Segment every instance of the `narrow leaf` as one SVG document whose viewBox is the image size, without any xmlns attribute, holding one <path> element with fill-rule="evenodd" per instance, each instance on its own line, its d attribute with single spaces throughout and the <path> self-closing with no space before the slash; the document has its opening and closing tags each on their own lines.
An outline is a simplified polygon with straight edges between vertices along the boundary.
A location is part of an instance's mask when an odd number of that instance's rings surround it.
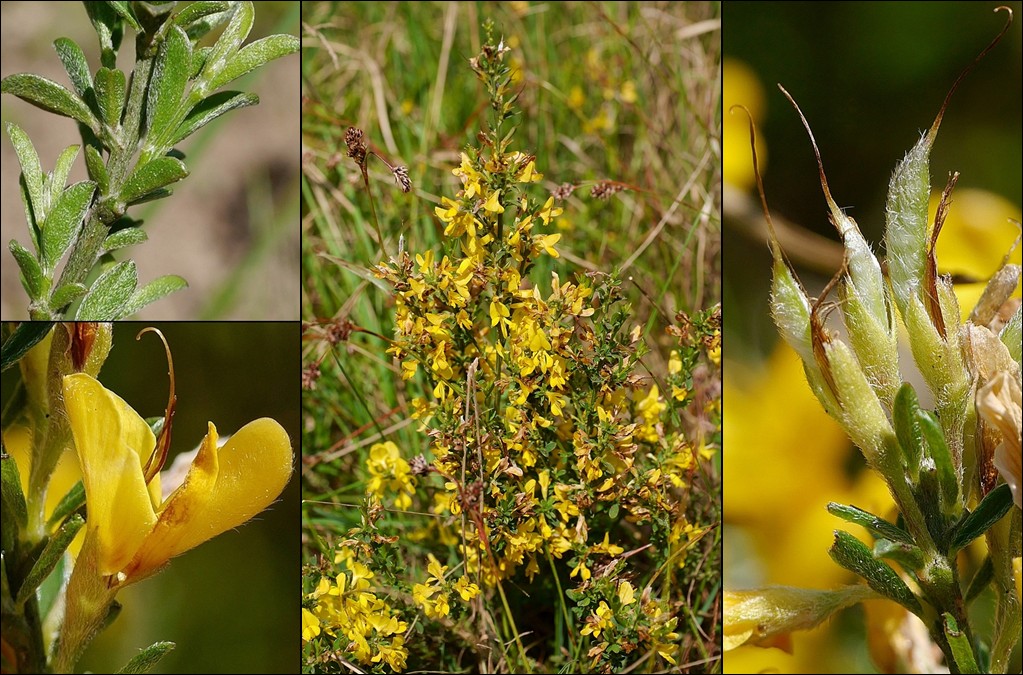
<svg viewBox="0 0 1023 675">
<path fill-rule="evenodd" d="M 163 156 L 155 159 L 143 166 L 136 169 L 121 190 L 120 199 L 127 204 L 132 203 L 151 192 L 182 179 L 188 175 L 188 170 L 180 160 L 172 157 Z"/>
<path fill-rule="evenodd" d="M 912 386 L 906 382 L 899 390 L 896 395 L 893 407 L 893 420 L 897 438 L 902 449 L 911 482 L 916 484 L 919 472 L 924 443 L 923 435 L 917 416 L 920 411 L 918 399 Z"/>
<path fill-rule="evenodd" d="M 85 494 L 83 481 L 79 481 L 61 498 L 47 522 L 48 527 L 53 527 L 67 516 L 85 505 Z"/>
<path fill-rule="evenodd" d="M 1013 505 L 1011 489 L 1009 485 L 1003 483 L 990 492 L 981 502 L 973 512 L 968 514 L 954 529 L 951 535 L 951 551 L 960 550 L 978 537 L 984 534 L 993 525 L 1005 515 Z"/>
<path fill-rule="evenodd" d="M 56 51 L 78 95 L 84 99 L 88 90 L 93 87 L 92 78 L 87 60 L 80 46 L 72 40 L 65 38 L 59 38 L 53 43 Z"/>
<path fill-rule="evenodd" d="M 103 2 L 85 1 L 83 4 L 97 34 L 101 50 L 101 64 L 112 69 L 116 67 L 117 52 L 123 39 L 124 27 L 124 21 L 113 9 L 109 3 Z"/>
<path fill-rule="evenodd" d="M 0 490 L 2 490 L 2 498 L 4 511 L 12 515 L 17 528 L 24 529 L 27 523 L 27 506 L 21 483 L 19 468 L 12 457 L 5 457 L 0 464 Z"/>
<path fill-rule="evenodd" d="M 104 241 L 103 248 L 104 252 L 110 252 L 125 247 L 139 244 L 145 242 L 148 238 L 147 234 L 140 227 L 131 227 L 119 230 L 108 236 Z"/>
<path fill-rule="evenodd" d="M 95 85 L 96 94 L 102 117 L 105 124 L 112 129 L 117 127 L 120 123 L 125 101 L 126 85 L 126 76 L 120 69 L 110 69 L 104 67 L 97 70 Z"/>
<path fill-rule="evenodd" d="M 146 306 L 176 291 L 187 288 L 187 281 L 182 277 L 175 275 L 165 275 L 154 280 L 135 292 L 123 310 L 122 316 L 130 316 Z"/>
<path fill-rule="evenodd" d="M 0 85 L 0 91 L 14 95 L 42 109 L 77 120 L 94 131 L 98 131 L 98 122 L 83 100 L 59 84 L 37 75 L 24 73 L 11 75 L 3 79 Z"/>
<path fill-rule="evenodd" d="M 130 205 L 136 205 L 161 199 L 169 196 L 174 193 L 172 190 L 161 188 L 156 190 L 152 191 L 133 201 Z"/>
<path fill-rule="evenodd" d="M 31 300 L 37 300 L 43 292 L 44 275 L 38 262 L 34 256 L 16 240 L 11 240 L 9 244 L 10 251 L 19 265 L 22 283 Z"/>
<path fill-rule="evenodd" d="M 942 614 L 944 631 L 952 652 L 953 658 L 959 668 L 952 668 L 953 672 L 957 672 L 965 674 L 976 674 L 981 672 L 978 667 L 969 638 L 959 627 L 955 619 L 949 612 Z"/>
<path fill-rule="evenodd" d="M 38 155 L 33 144 L 26 133 L 19 126 L 9 122 L 6 127 L 20 163 L 30 202 L 26 206 L 33 214 L 38 214 L 45 210 L 44 201 L 44 179 Z"/>
<path fill-rule="evenodd" d="M 50 204 L 54 204 L 67 185 L 69 175 L 74 162 L 77 157 L 80 145 L 73 145 L 64 149 L 58 158 L 54 169 L 47 178 L 47 183 L 48 199 Z"/>
<path fill-rule="evenodd" d="M 91 145 L 87 145 L 85 151 L 85 157 L 88 174 L 91 180 L 98 184 L 99 195 L 106 195 L 109 189 L 109 177 L 104 160 L 98 149 Z"/>
<path fill-rule="evenodd" d="M 834 542 L 828 553 L 836 563 L 862 577 L 874 591 L 902 605 L 918 616 L 922 610 L 916 598 L 909 588 L 889 565 L 876 559 L 868 548 L 852 535 L 842 531 L 836 531 Z"/>
<path fill-rule="evenodd" d="M 63 285 L 58 288 L 51 294 L 49 305 L 52 309 L 57 310 L 61 309 L 84 296 L 88 289 L 84 284 L 78 283 L 71 283 Z"/>
<path fill-rule="evenodd" d="M 128 2 L 124 0 L 107 0 L 107 4 L 123 19 L 137 31 L 141 32 L 142 28 L 138 21 L 131 10 Z"/>
<path fill-rule="evenodd" d="M 229 111 L 234 109 L 258 104 L 259 99 L 256 94 L 233 91 L 224 91 L 209 96 L 195 105 L 175 132 L 169 144 L 174 145 L 218 117 Z"/>
<path fill-rule="evenodd" d="M 174 22 L 179 26 L 187 29 L 188 26 L 198 20 L 213 14 L 224 12 L 230 8 L 229 2 L 203 1 L 198 1 L 190 4 L 180 11 L 174 18 Z"/>
<path fill-rule="evenodd" d="M 928 449 L 928 453 L 935 463 L 943 509 L 945 513 L 952 513 L 958 511 L 959 505 L 958 501 L 959 485 L 951 454 L 945 439 L 941 426 L 933 416 L 927 412 L 920 410 L 916 416 L 918 424 Z"/>
<path fill-rule="evenodd" d="M 245 1 L 237 4 L 230 22 L 214 45 L 208 57 L 203 71 L 199 79 L 201 93 L 209 93 L 213 88 L 209 86 L 226 66 L 228 61 L 238 50 L 248 35 L 254 19 L 254 9 L 251 1 Z"/>
<path fill-rule="evenodd" d="M 124 667 L 117 672 L 120 674 L 141 674 L 150 672 L 166 654 L 175 648 L 175 643 L 171 642 L 157 642 L 143 650 L 129 661 Z"/>
<path fill-rule="evenodd" d="M 18 362 L 25 354 L 30 349 L 46 337 L 55 322 L 45 321 L 43 322 L 22 322 L 4 343 L 0 352 L 0 370 L 4 371 Z"/>
<path fill-rule="evenodd" d="M 191 42 L 179 26 L 172 26 L 160 47 L 153 68 L 150 80 L 146 108 L 148 130 L 147 135 L 147 147 L 159 154 L 165 144 L 164 138 L 170 134 L 181 104 L 190 73 L 191 63 Z"/>
<path fill-rule="evenodd" d="M 902 542 L 896 542 L 886 539 L 879 539 L 874 543 L 873 554 L 876 559 L 885 559 L 899 563 L 905 570 L 921 570 L 924 564 L 923 552 L 916 546 Z"/>
<path fill-rule="evenodd" d="M 865 528 L 877 539 L 888 539 L 892 541 L 913 544 L 913 539 L 909 534 L 900 528 L 873 514 L 853 506 L 839 504 L 832 502 L 827 505 L 827 510 L 832 514 L 848 522 L 856 524 Z"/>
<path fill-rule="evenodd" d="M 967 605 L 968 605 L 987 588 L 994 577 L 994 567 L 990 555 L 988 555 L 981 566 L 974 575 L 970 582 L 968 589 L 964 597 Z"/>
<path fill-rule="evenodd" d="M 26 576 L 17 593 L 15 601 L 20 606 L 28 600 L 57 564 L 72 541 L 85 522 L 81 515 L 75 515 L 68 519 L 61 527 L 47 542 L 39 557 Z"/>
<path fill-rule="evenodd" d="M 95 190 L 95 183 L 88 181 L 82 181 L 71 186 L 62 192 L 47 215 L 42 225 L 42 238 L 43 250 L 40 259 L 43 269 L 52 271 L 74 239 L 80 229 Z"/>
<path fill-rule="evenodd" d="M 213 91 L 259 67 L 274 59 L 299 51 L 301 44 L 298 37 L 284 34 L 279 34 L 263 38 L 247 45 L 230 58 L 224 67 L 212 81 L 209 86 L 209 90 Z"/>
<path fill-rule="evenodd" d="M 137 285 L 137 270 L 134 262 L 129 260 L 117 264 L 105 272 L 98 278 L 81 303 L 76 314 L 77 320 L 100 321 L 109 321 L 119 319 L 123 314 L 122 310 L 133 294 Z"/>
</svg>

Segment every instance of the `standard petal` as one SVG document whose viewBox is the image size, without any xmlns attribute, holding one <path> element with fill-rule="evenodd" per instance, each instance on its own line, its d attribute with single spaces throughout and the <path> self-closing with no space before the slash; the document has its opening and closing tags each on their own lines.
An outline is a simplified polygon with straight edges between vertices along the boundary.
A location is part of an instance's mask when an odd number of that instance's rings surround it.
<svg viewBox="0 0 1023 675">
<path fill-rule="evenodd" d="M 275 420 L 264 418 L 249 423 L 232 436 L 222 448 L 217 449 L 217 433 L 212 424 L 184 482 L 170 497 L 159 514 L 159 521 L 130 567 L 129 577 L 142 578 L 163 565 L 167 560 L 251 519 L 274 501 L 286 485 L 292 470 L 292 452 L 290 439 L 284 429 Z"/>
<path fill-rule="evenodd" d="M 155 446 L 155 437 L 147 424 L 125 401 L 102 386 L 95 378 L 83 373 L 65 376 L 63 383 L 65 404 L 82 472 L 87 504 L 87 536 L 97 540 L 99 570 L 104 575 L 116 574 L 130 561 L 155 524 L 156 518 L 150 495 L 143 477 L 142 464 L 147 461 Z"/>
</svg>

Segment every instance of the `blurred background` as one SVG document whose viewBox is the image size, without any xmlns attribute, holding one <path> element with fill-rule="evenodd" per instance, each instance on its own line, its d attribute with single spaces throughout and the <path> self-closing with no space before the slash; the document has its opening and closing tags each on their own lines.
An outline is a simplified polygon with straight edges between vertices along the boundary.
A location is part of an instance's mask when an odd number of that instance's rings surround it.
<svg viewBox="0 0 1023 675">
<path fill-rule="evenodd" d="M 186 320 L 203 319 L 298 320 L 299 257 L 298 198 L 300 100 L 297 53 L 278 59 L 226 86 L 230 89 L 253 92 L 261 96 L 259 105 L 230 112 L 179 144 L 191 175 L 173 187 L 173 196 L 131 208 L 128 214 L 144 220 L 149 242 L 117 252 L 119 261 L 132 257 L 138 264 L 140 285 L 164 274 L 181 274 L 191 286 L 143 309 L 137 318 Z M 68 77 L 51 43 L 59 37 L 70 37 L 81 46 L 94 73 L 99 65 L 99 48 L 95 33 L 80 2 L 2 2 L 0 32 L 1 75 L 33 72 L 69 87 Z M 27 298 L 6 242 L 15 239 L 30 247 L 18 186 L 19 164 L 6 132 L 0 142 L 2 204 L 0 234 L 3 241 L 0 308 L 4 319 L 27 319 Z M 74 121 L 41 110 L 17 98 L 5 95 L 0 100 L 1 119 L 21 125 L 35 144 L 44 171 L 51 171 L 59 153 L 69 145 L 82 143 Z M 255 21 L 247 42 L 275 33 L 299 34 L 300 2 L 258 2 Z M 118 67 L 130 74 L 134 59 L 134 34 L 129 28 L 121 50 Z M 70 183 L 88 179 L 81 153 L 69 178 Z"/>
<path fill-rule="evenodd" d="M 299 475 L 297 470 L 277 502 L 250 522 L 223 534 L 172 560 L 163 572 L 124 589 L 116 598 L 124 607 L 112 626 L 96 639 L 79 665 L 79 672 L 116 672 L 141 649 L 164 639 L 178 644 L 152 672 L 171 673 L 296 673 L 299 655 Z M 178 402 L 168 467 L 177 453 L 193 450 L 205 435 L 207 422 L 212 420 L 223 437 L 259 417 L 273 417 L 284 427 L 298 453 L 300 343 L 296 323 L 157 323 L 123 322 L 115 325 L 113 349 L 99 376 L 102 383 L 123 398 L 143 417 L 163 416 L 168 394 L 167 364 L 163 346 L 155 335 L 134 336 L 143 328 L 153 324 L 165 334 L 174 358 Z M 10 370 L 4 374 L 4 399 L 10 392 Z"/>
<path fill-rule="evenodd" d="M 801 106 L 818 142 L 831 191 L 879 251 L 883 232 L 883 205 L 891 170 L 931 124 L 952 82 L 1002 28 L 1007 14 L 991 12 L 997 3 L 725 3 L 723 7 L 724 273 L 722 291 L 725 313 L 724 424 L 725 588 L 737 589 L 776 584 L 828 589 L 854 580 L 827 557 L 833 530 L 841 524 L 823 509 L 828 501 L 851 503 L 884 514 L 892 505 L 883 483 L 865 470 L 862 458 L 811 395 L 797 357 L 777 339 L 767 306 L 771 262 L 753 176 L 747 117 L 740 112 L 728 115 L 731 105 L 746 105 L 757 123 L 759 158 L 769 204 L 784 248 L 810 294 L 816 295 L 842 262 L 838 238 L 828 221 L 811 145 L 794 109 L 774 85 L 781 82 Z M 1005 37 L 962 83 L 947 109 L 931 158 L 932 185 L 940 192 L 949 171 L 961 171 L 950 217 L 938 243 L 938 260 L 960 282 L 980 281 L 996 269 L 1020 230 L 1007 221 L 1021 216 L 1021 5 L 1009 2 L 1017 18 Z M 725 654 L 725 672 L 878 672 L 868 656 L 867 637 L 885 640 L 884 604 L 873 607 L 850 609 L 819 630 L 794 635 L 791 655 L 779 649 L 740 648 Z M 989 606 L 979 602 L 980 621 Z"/>
</svg>

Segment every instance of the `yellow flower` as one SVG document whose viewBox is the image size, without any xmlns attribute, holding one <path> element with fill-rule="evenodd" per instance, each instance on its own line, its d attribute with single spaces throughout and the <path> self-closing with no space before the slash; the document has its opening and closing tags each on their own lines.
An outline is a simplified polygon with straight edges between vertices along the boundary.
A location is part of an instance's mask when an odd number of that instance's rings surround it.
<svg viewBox="0 0 1023 675">
<path fill-rule="evenodd" d="M 302 609 L 302 638 L 304 642 L 311 640 L 318 636 L 321 633 L 320 622 L 316 615 L 304 607 Z"/>
<path fill-rule="evenodd" d="M 486 211 L 494 213 L 504 213 L 504 207 L 499 203 L 500 191 L 496 190 L 490 194 L 483 207 Z"/>
<path fill-rule="evenodd" d="M 454 588 L 465 602 L 468 602 L 480 594 L 480 590 L 477 584 L 469 582 L 468 576 L 463 576 L 458 579 L 454 586 Z"/>
<path fill-rule="evenodd" d="M 552 196 L 548 198 L 538 214 L 545 225 L 549 224 L 550 220 L 561 215 L 563 211 L 563 209 L 559 207 L 554 207 L 554 197 Z M 551 243 L 555 242 L 559 239 L 554 239 Z M 557 236 L 560 240 L 560 235 L 556 235 Z"/>
<path fill-rule="evenodd" d="M 582 635 L 592 634 L 595 638 L 599 638 L 601 632 L 609 629 L 612 625 L 611 619 L 613 615 L 611 610 L 605 601 L 601 601 L 596 611 L 586 620 L 586 624 L 581 631 Z"/>
<path fill-rule="evenodd" d="M 212 423 L 182 484 L 165 498 L 161 492 L 157 467 L 150 467 L 151 478 L 146 478 L 146 467 L 157 445 L 149 425 L 126 402 L 84 372 L 63 378 L 65 404 L 83 475 L 88 513 L 85 547 L 95 548 L 96 566 L 100 575 L 115 578 L 111 586 L 135 582 L 159 570 L 169 559 L 251 519 L 276 499 L 292 475 L 292 448 L 287 434 L 275 420 L 265 418 L 249 423 L 232 436 L 222 448 L 218 447 L 218 434 Z"/>
<path fill-rule="evenodd" d="M 634 589 L 630 582 L 624 580 L 619 584 L 618 591 L 618 597 L 620 602 L 623 607 L 635 602 Z"/>
</svg>

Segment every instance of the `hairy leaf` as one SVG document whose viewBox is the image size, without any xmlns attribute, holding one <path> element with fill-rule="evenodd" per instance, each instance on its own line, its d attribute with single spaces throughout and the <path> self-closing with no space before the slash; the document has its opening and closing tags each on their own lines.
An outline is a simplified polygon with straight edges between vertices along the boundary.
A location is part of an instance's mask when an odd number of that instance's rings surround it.
<svg viewBox="0 0 1023 675">
<path fill-rule="evenodd" d="M 65 38 L 59 38 L 54 42 L 54 46 L 78 95 L 84 99 L 88 90 L 93 87 L 91 72 L 85 56 L 80 46 L 72 40 Z"/>
<path fill-rule="evenodd" d="M 165 275 L 154 280 L 136 291 L 125 306 L 123 312 L 123 316 L 130 316 L 146 306 L 176 291 L 186 288 L 188 285 L 185 279 L 176 275 Z"/>
<path fill-rule="evenodd" d="M 243 48 L 230 58 L 224 67 L 212 81 L 209 86 L 209 90 L 213 91 L 274 59 L 296 52 L 302 47 L 299 38 L 291 35 L 280 34 L 266 37 L 251 43 Z"/>
<path fill-rule="evenodd" d="M 150 151 L 159 152 L 165 144 L 164 139 L 171 131 L 180 107 L 190 73 L 191 63 L 191 43 L 182 29 L 177 26 L 172 26 L 160 48 L 154 64 L 150 80 L 146 109 L 148 123 L 147 146 Z"/>
<path fill-rule="evenodd" d="M 98 321 L 109 321 L 123 317 L 123 309 L 130 299 L 137 286 L 137 270 L 134 261 L 129 260 L 117 264 L 102 274 L 93 285 L 79 307 L 75 317 L 79 320 Z"/>
<path fill-rule="evenodd" d="M 116 128 L 120 123 L 122 112 L 124 108 L 126 87 L 126 78 L 124 73 L 117 69 L 111 69 L 103 67 L 97 71 L 95 85 L 97 99 L 104 123 L 111 128 Z"/>
<path fill-rule="evenodd" d="M 155 159 L 143 166 L 136 169 L 121 190 L 120 199 L 126 204 L 131 204 L 148 194 L 160 188 L 185 178 L 188 174 L 188 170 L 180 160 L 172 157 L 163 156 Z"/>
<path fill-rule="evenodd" d="M 44 276 L 41 268 L 35 256 L 14 239 L 9 242 L 9 248 L 20 268 L 23 285 L 31 300 L 36 300 L 43 293 Z"/>
<path fill-rule="evenodd" d="M 258 104 L 259 99 L 256 94 L 233 91 L 224 91 L 212 95 L 201 101 L 195 105 L 175 132 L 171 141 L 172 146 L 223 114 L 234 109 Z"/>
<path fill-rule="evenodd" d="M 71 186 L 64 190 L 54 203 L 42 225 L 42 240 L 43 248 L 40 261 L 44 270 L 52 271 L 63 256 L 79 231 L 92 199 L 96 185 L 90 181 L 82 181 Z"/>
<path fill-rule="evenodd" d="M 62 86 L 52 81 L 34 74 L 21 73 L 8 76 L 0 84 L 0 91 L 14 95 L 42 109 L 77 120 L 94 131 L 98 132 L 98 122 L 91 111 L 82 99 Z"/>
</svg>

